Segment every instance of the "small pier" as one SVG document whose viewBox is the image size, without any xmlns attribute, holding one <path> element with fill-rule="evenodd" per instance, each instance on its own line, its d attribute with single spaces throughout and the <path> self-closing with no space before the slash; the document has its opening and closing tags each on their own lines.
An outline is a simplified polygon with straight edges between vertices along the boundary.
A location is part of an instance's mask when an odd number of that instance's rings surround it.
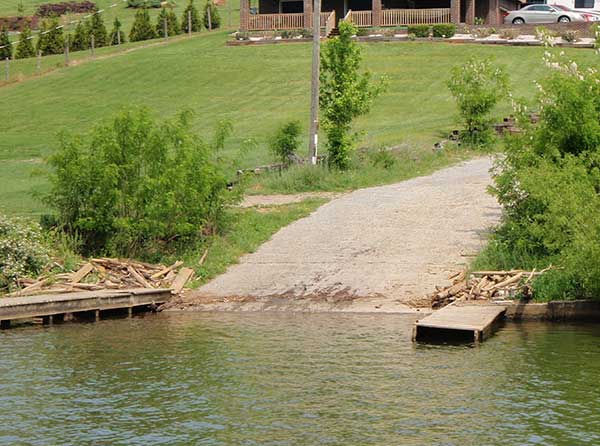
<svg viewBox="0 0 600 446">
<path fill-rule="evenodd" d="M 0 328 L 10 328 L 11 321 L 24 319 L 41 318 L 43 323 L 48 324 L 65 320 L 65 317 L 69 318 L 91 320 L 100 320 L 102 313 L 115 313 L 122 312 L 131 315 L 135 310 L 154 307 L 168 301 L 171 296 L 171 289 L 131 289 L 127 290 L 109 290 L 81 292 L 5 298 L 0 299 Z"/>
<path fill-rule="evenodd" d="M 506 312 L 506 307 L 499 305 L 449 305 L 416 322 L 413 333 L 413 340 L 418 342 L 437 341 L 472 342 L 482 342 L 493 334 L 498 322 L 502 319 Z"/>
</svg>

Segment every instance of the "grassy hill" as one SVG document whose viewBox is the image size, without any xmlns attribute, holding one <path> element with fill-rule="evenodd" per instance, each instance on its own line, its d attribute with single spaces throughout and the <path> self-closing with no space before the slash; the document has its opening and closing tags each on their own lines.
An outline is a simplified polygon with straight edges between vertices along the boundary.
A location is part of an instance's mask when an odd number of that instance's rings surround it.
<svg viewBox="0 0 600 446">
<path fill-rule="evenodd" d="M 279 125 L 290 119 L 298 119 L 307 126 L 309 117 L 310 63 L 310 45 L 304 44 L 234 47 L 226 47 L 227 32 L 220 31 L 175 39 L 166 44 L 159 41 L 133 45 L 119 49 L 103 49 L 93 61 L 86 55 L 73 55 L 80 59 L 76 66 L 56 68 L 42 76 L 32 76 L 34 61 L 14 61 L 12 73 L 21 73 L 22 81 L 0 86 L 0 100 L 5 110 L 0 124 L 0 210 L 21 214 L 37 214 L 45 210 L 30 194 L 45 187 L 44 177 L 34 174 L 44 169 L 43 158 L 52 152 L 57 144 L 57 134 L 62 131 L 82 133 L 124 106 L 143 105 L 150 107 L 158 116 L 168 117 L 183 109 L 191 109 L 196 113 L 195 129 L 209 138 L 218 120 L 227 119 L 233 121 L 235 136 L 228 141 L 226 153 L 234 155 L 244 141 L 251 138 L 257 143 L 245 161 L 247 166 L 268 162 L 267 139 Z M 364 65 L 378 75 L 386 73 L 389 78 L 389 90 L 376 102 L 372 113 L 357 122 L 357 129 L 364 131 L 360 139 L 361 146 L 379 147 L 403 144 L 429 151 L 432 145 L 455 127 L 456 109 L 445 85 L 450 68 L 472 56 L 491 56 L 509 69 L 515 95 L 532 98 L 535 93 L 534 80 L 545 74 L 540 48 L 437 44 L 410 42 L 364 44 Z M 598 59 L 594 52 L 586 50 L 564 50 L 585 66 Z M 60 64 L 62 56 L 53 56 L 47 64 Z M 507 105 L 497 115 L 509 113 Z"/>
</svg>

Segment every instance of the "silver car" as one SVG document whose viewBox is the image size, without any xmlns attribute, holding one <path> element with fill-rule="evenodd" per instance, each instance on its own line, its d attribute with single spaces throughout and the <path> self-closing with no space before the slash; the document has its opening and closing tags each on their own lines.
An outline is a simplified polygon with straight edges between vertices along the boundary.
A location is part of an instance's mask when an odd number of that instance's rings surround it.
<svg viewBox="0 0 600 446">
<path fill-rule="evenodd" d="M 509 24 L 521 24 L 528 23 L 532 24 L 553 23 L 583 22 L 585 19 L 582 14 L 574 11 L 566 11 L 544 4 L 532 4 L 517 10 L 511 11 L 504 19 L 504 23 Z"/>
</svg>

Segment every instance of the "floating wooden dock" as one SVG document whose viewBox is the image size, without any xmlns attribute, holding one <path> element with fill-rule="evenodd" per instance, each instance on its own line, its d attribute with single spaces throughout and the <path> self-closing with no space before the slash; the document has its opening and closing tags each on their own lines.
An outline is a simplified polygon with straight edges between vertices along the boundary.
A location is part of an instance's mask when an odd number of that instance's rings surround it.
<svg viewBox="0 0 600 446">
<path fill-rule="evenodd" d="M 0 328 L 9 328 L 12 320 L 39 318 L 45 323 L 51 323 L 64 320 L 66 315 L 76 318 L 99 320 L 102 312 L 115 312 L 120 310 L 131 315 L 134 310 L 145 307 L 152 307 L 164 303 L 171 298 L 171 289 L 130 289 L 128 290 L 109 290 L 81 292 L 5 298 L 0 299 Z"/>
<path fill-rule="evenodd" d="M 414 341 L 443 341 L 482 342 L 492 334 L 498 321 L 506 314 L 506 307 L 499 305 L 449 305 L 416 322 L 413 334 Z"/>
</svg>

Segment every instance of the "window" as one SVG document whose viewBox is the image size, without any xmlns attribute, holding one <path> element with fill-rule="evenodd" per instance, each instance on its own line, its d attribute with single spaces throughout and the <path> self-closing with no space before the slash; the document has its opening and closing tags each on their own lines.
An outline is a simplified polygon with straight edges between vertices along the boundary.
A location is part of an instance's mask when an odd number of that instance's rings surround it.
<svg viewBox="0 0 600 446">
<path fill-rule="evenodd" d="M 595 4 L 595 1 L 593 0 L 575 0 L 575 8 L 583 8 L 590 9 L 594 8 Z"/>
</svg>

